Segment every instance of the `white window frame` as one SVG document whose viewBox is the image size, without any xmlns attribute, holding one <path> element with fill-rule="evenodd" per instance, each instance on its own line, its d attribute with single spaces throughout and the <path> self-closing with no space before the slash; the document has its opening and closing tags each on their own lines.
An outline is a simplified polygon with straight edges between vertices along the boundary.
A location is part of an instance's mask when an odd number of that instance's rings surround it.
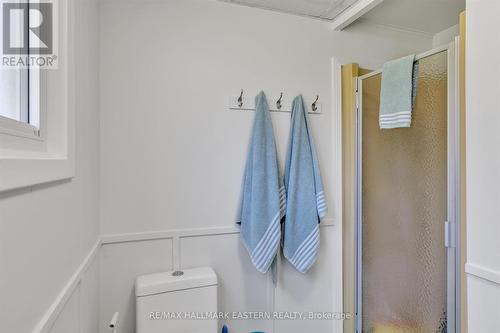
<svg viewBox="0 0 500 333">
<path fill-rule="evenodd" d="M 13 119 L 0 115 L 0 133 L 23 137 L 35 140 L 42 140 L 39 121 L 40 115 L 40 70 L 36 68 L 18 68 L 6 70 L 14 70 L 19 80 L 19 84 L 18 88 L 20 92 L 19 111 L 19 120 Z M 23 34 L 28 33 L 28 26 L 20 21 L 18 33 Z"/>
<path fill-rule="evenodd" d="M 44 140 L 43 133 L 41 126 L 41 94 L 40 90 L 41 86 L 41 71 L 36 68 L 32 68 L 28 69 L 20 69 L 20 76 L 21 103 L 21 117 L 27 119 L 22 119 L 19 121 L 0 115 L 0 133 L 35 140 L 42 141 Z M 36 122 L 38 126 L 33 125 L 31 121 L 34 117 L 38 118 Z"/>
<path fill-rule="evenodd" d="M 30 75 L 39 76 L 39 128 L 17 121 L 0 116 L 0 192 L 75 177 L 75 92 L 74 47 L 73 43 L 74 29 L 74 13 L 72 1 L 64 0 L 57 0 L 54 7 L 55 11 L 54 15 L 58 15 L 58 36 L 59 40 L 58 61 L 58 69 L 33 71 Z"/>
</svg>

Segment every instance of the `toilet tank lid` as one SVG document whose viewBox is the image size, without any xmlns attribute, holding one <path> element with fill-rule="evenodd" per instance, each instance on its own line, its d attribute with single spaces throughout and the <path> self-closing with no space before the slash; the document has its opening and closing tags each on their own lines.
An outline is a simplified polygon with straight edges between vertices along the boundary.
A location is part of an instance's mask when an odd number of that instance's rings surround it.
<svg viewBox="0 0 500 333">
<path fill-rule="evenodd" d="M 173 271 L 140 276 L 136 278 L 135 285 L 135 293 L 137 297 L 145 296 L 169 292 L 187 289 L 217 285 L 217 276 L 213 269 L 209 267 L 203 267 L 199 268 L 187 269 L 182 271 L 183 274 L 177 274 Z"/>
</svg>

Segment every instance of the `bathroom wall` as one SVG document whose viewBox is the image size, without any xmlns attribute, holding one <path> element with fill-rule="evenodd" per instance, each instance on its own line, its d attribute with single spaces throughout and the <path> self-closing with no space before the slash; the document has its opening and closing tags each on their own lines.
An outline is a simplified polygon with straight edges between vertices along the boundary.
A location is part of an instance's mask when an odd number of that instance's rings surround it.
<svg viewBox="0 0 500 333">
<path fill-rule="evenodd" d="M 101 142 L 101 185 L 102 193 L 101 230 L 103 234 L 151 231 L 169 228 L 190 228 L 233 225 L 252 113 L 230 112 L 226 109 L 228 97 L 243 88 L 250 93 L 262 89 L 269 93 L 270 103 L 282 90 L 289 99 L 300 93 L 308 96 L 319 94 L 325 110 L 330 110 L 312 119 L 326 184 L 334 184 L 327 170 L 331 168 L 331 136 L 330 58 L 335 55 L 342 63 L 355 61 L 367 68 L 377 68 L 388 58 L 430 48 L 430 39 L 372 26 L 355 25 L 347 32 L 333 33 L 329 24 L 315 20 L 208 0 L 132 1 L 104 1 L 102 8 L 101 60 Z M 279 152 L 282 159 L 287 137 L 289 114 L 274 115 Z M 327 186 L 327 194 L 331 194 L 331 186 Z"/>
<path fill-rule="evenodd" d="M 76 41 L 76 125 L 76 175 L 74 179 L 0 193 L 0 296 L 0 332 L 11 332 L 20 333 L 31 332 L 51 311 L 51 306 L 96 242 L 99 234 L 98 212 L 99 200 L 99 168 L 98 59 L 98 6 L 96 0 L 76 0 L 75 4 L 78 15 L 75 23 Z M 85 278 L 75 290 L 80 290 L 80 294 L 74 293 L 55 322 L 53 332 L 96 332 L 99 304 L 96 295 L 99 286 L 98 265 L 92 265 L 84 274 Z"/>
<path fill-rule="evenodd" d="M 323 223 L 321 252 L 317 264 L 308 275 L 297 274 L 288 264 L 281 265 L 279 286 L 274 289 L 268 276 L 263 276 L 252 267 L 239 239 L 234 220 L 253 113 L 227 110 L 228 96 L 243 88 L 248 92 L 266 91 L 271 104 L 282 90 L 289 99 L 300 93 L 310 97 L 319 94 L 324 114 L 311 116 L 312 124 L 330 208 L 334 208 L 334 187 L 342 180 L 333 178 L 333 136 L 331 90 L 331 56 L 342 62 L 359 62 L 364 68 L 378 68 L 385 60 L 432 48 L 432 38 L 368 24 L 356 24 L 344 32 L 333 32 L 327 22 L 208 0 L 126 1 L 103 1 L 101 11 L 101 231 L 104 236 L 101 257 L 101 333 L 106 332 L 106 323 L 115 311 L 120 311 L 120 333 L 134 332 L 135 322 L 134 278 L 141 274 L 210 264 L 217 271 L 220 282 L 219 303 L 221 311 L 337 311 L 341 295 L 335 291 L 336 255 L 340 249 L 338 212 L 332 209 Z M 268 332 L 331 332 L 336 324 L 331 321 L 297 322 L 256 320 L 229 322 L 232 333 L 243 333 L 258 329 Z M 285 150 L 290 114 L 282 113 L 272 115 L 281 161 Z"/>
<path fill-rule="evenodd" d="M 497 32 L 500 9 L 500 2 L 485 0 L 467 0 L 466 86 L 467 94 L 466 108 L 467 188 L 467 265 L 468 332 L 496 332 L 500 326 L 499 310 L 500 306 L 500 247 L 498 240 L 500 233 L 500 208 L 498 204 L 500 200 L 500 154 L 497 146 L 500 139 L 499 125 L 500 121 L 498 92 L 500 91 L 500 78 L 497 74 L 500 70 L 500 40 Z"/>
<path fill-rule="evenodd" d="M 452 26 L 434 35 L 432 45 L 433 43 L 433 47 L 438 47 L 451 42 L 455 40 L 455 37 L 459 35 L 459 24 Z"/>
</svg>

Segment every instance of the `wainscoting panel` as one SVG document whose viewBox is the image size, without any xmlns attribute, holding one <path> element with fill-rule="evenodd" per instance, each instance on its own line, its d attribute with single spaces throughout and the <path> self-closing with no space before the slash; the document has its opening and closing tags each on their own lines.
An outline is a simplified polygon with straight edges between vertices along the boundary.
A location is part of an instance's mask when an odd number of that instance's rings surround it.
<svg viewBox="0 0 500 333">
<path fill-rule="evenodd" d="M 318 260 L 310 272 L 304 275 L 297 272 L 283 260 L 279 263 L 278 275 L 279 281 L 276 289 L 273 284 L 270 273 L 263 275 L 254 268 L 245 249 L 240 240 L 239 229 L 235 227 L 221 227 L 165 230 L 154 232 L 107 235 L 102 235 L 100 299 L 100 333 L 108 333 L 107 324 L 116 310 L 120 312 L 118 327 L 120 333 L 133 333 L 135 329 L 135 302 L 134 285 L 135 277 L 145 274 L 210 265 L 216 271 L 219 282 L 218 305 L 221 312 L 261 312 L 272 315 L 272 311 L 312 311 L 333 313 L 342 311 L 341 278 L 342 274 L 339 247 L 341 243 L 341 232 L 332 219 L 325 219 L 321 225 L 321 249 Z M 252 320 L 235 319 L 227 321 L 222 319 L 219 324 L 227 324 L 231 333 L 246 333 L 259 330 L 269 333 L 296 333 L 313 328 L 320 332 L 341 332 L 341 322 L 328 320 L 320 321 L 288 321 L 260 319 Z"/>
<path fill-rule="evenodd" d="M 484 278 L 470 274 L 467 275 L 468 307 L 468 325 L 470 333 L 495 332 L 499 332 L 500 322 L 499 310 L 500 308 L 500 284 L 494 282 Z"/>
<path fill-rule="evenodd" d="M 246 250 L 242 244 L 238 234 L 231 234 L 189 237 L 181 238 L 180 245 L 180 263 L 182 269 L 200 266 L 210 266 L 217 272 L 219 283 L 218 301 L 220 311 L 229 312 L 241 312 L 248 311 L 271 312 L 273 308 L 273 300 L 274 288 L 269 274 L 262 274 L 253 267 Z M 254 331 L 273 332 L 273 322 L 269 320 L 232 320 L 230 321 L 221 321 L 220 324 L 227 324 L 230 332 L 239 333 L 245 333 Z"/>
<path fill-rule="evenodd" d="M 49 333 L 61 333 L 76 332 L 80 332 L 79 324 L 80 314 L 80 286 L 78 286 L 73 292 L 64 306 L 62 310 L 59 314 L 51 329 L 50 328 Z"/>
<path fill-rule="evenodd" d="M 109 244 L 103 244 L 101 251 L 101 274 L 100 297 L 101 310 L 100 311 L 100 333 L 109 333 L 108 324 L 114 312 L 118 311 L 120 313 L 117 327 L 120 333 L 135 333 L 135 292 L 134 288 L 135 278 L 140 275 L 172 270 L 172 249 L 173 243 L 171 239 L 156 239 L 158 240 L 139 241 Z"/>
<path fill-rule="evenodd" d="M 326 312 L 330 313 L 343 311 L 340 309 L 336 309 L 336 299 L 342 296 L 337 294 L 339 289 L 335 281 L 336 274 L 335 270 L 337 266 L 336 261 L 336 256 L 335 227 L 325 227 L 321 229 L 320 250 L 317 261 L 307 274 L 302 274 L 298 272 L 283 258 L 276 292 L 275 311 L 294 312 L 314 312 L 317 314 Z M 336 332 L 335 328 L 338 323 L 331 320 L 278 320 L 275 324 L 275 333 L 331 332 Z"/>
<path fill-rule="evenodd" d="M 98 243 L 91 251 L 89 255 L 63 292 L 60 298 L 60 302 L 53 305 L 53 312 L 48 313 L 42 320 L 39 327 L 35 328 L 34 333 L 40 332 L 57 333 L 94 333 L 98 332 L 99 313 L 99 254 L 100 244 Z"/>
<path fill-rule="evenodd" d="M 99 253 L 101 246 L 100 239 L 96 242 L 75 272 L 57 296 L 53 303 L 49 306 L 46 312 L 40 319 L 37 325 L 32 331 L 34 333 L 57 333 L 61 332 L 82 333 L 93 333 L 98 332 L 97 326 L 99 318 L 99 282 L 100 278 L 99 273 Z"/>
<path fill-rule="evenodd" d="M 80 333 L 95 333 L 99 332 L 99 317 L 100 301 L 99 296 L 100 286 L 100 255 L 97 254 L 87 270 L 83 275 L 80 284 L 80 302 L 81 306 L 80 311 Z"/>
</svg>

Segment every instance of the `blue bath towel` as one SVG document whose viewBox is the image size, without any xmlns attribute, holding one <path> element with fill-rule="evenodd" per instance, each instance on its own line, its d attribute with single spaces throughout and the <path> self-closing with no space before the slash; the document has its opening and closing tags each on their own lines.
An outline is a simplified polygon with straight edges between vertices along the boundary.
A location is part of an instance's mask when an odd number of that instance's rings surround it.
<svg viewBox="0 0 500 333">
<path fill-rule="evenodd" d="M 326 215 L 327 207 L 317 158 L 307 112 L 301 95 L 293 100 L 291 126 L 286 159 L 284 183 L 286 191 L 287 204 L 284 226 L 284 257 L 300 272 L 305 274 L 315 262 L 320 243 L 319 225 L 320 219 Z"/>
<path fill-rule="evenodd" d="M 405 57 L 387 62 L 383 65 L 380 98 L 380 103 L 379 124 L 381 129 L 386 129 L 406 127 L 410 127 L 412 118 L 412 110 L 414 98 L 416 91 L 416 74 L 415 72 L 418 67 L 414 66 L 415 55 L 411 55 Z"/>
<path fill-rule="evenodd" d="M 241 226 L 241 237 L 255 267 L 262 273 L 266 273 L 274 260 L 278 251 L 281 237 L 281 219 L 283 215 L 286 201 L 284 188 L 280 176 L 272 123 L 267 101 L 264 93 L 260 92 L 255 101 L 256 111 L 249 149 L 247 158 L 239 211 L 237 221 Z"/>
</svg>

